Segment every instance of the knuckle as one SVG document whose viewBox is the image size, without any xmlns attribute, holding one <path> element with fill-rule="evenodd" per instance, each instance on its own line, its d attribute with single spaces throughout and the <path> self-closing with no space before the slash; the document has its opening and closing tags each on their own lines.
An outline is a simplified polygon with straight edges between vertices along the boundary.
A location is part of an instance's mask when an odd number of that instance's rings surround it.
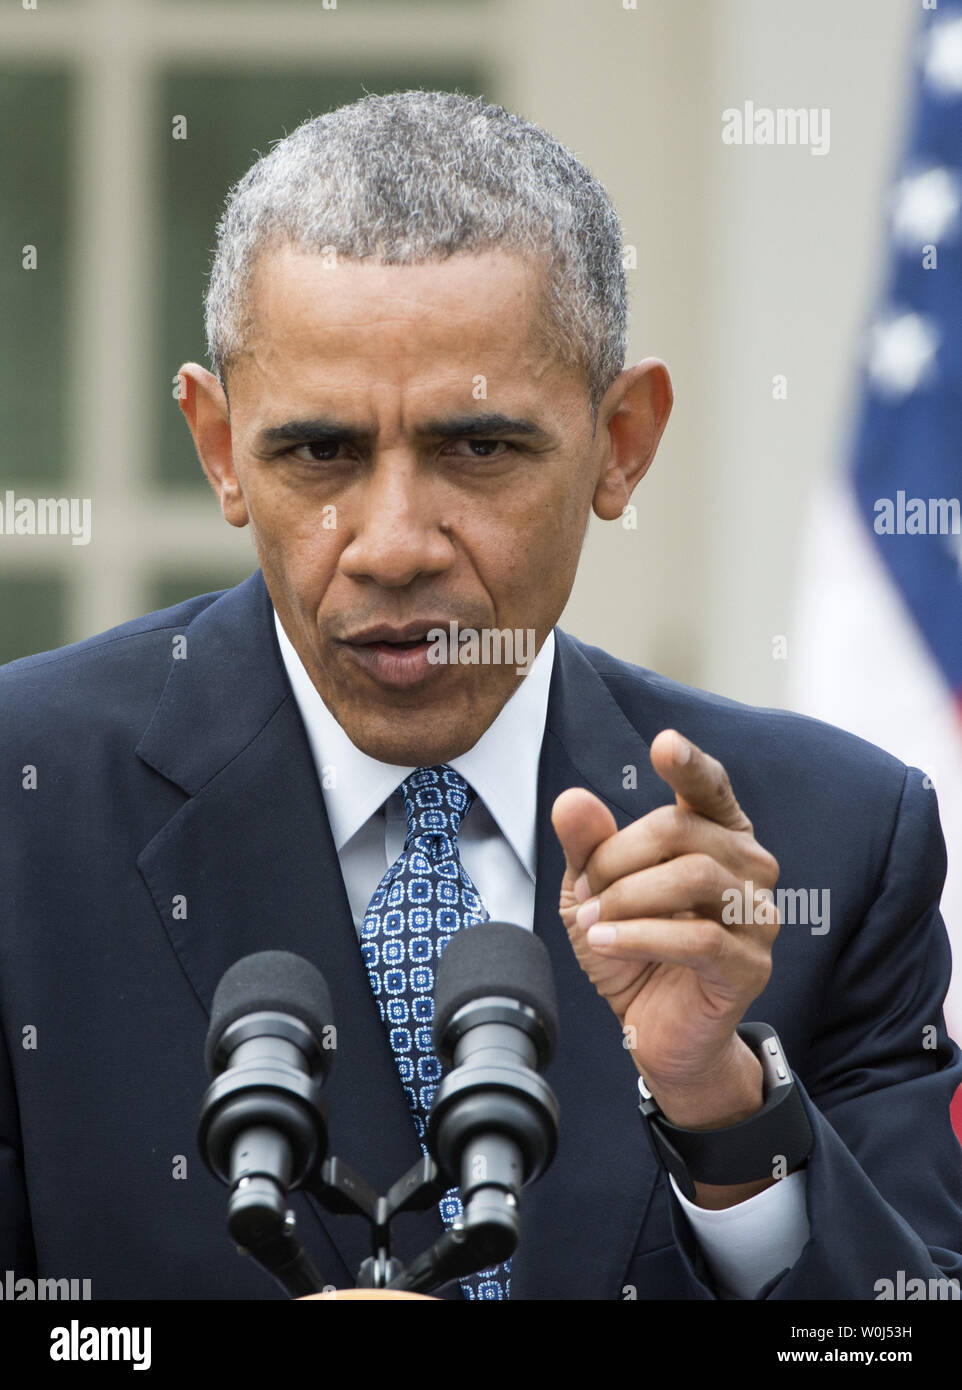
<svg viewBox="0 0 962 1390">
<path fill-rule="evenodd" d="M 727 936 L 723 928 L 717 924 L 707 921 L 697 921 L 692 923 L 689 932 L 692 949 L 698 956 L 706 961 L 717 961 L 727 947 Z"/>
<path fill-rule="evenodd" d="M 677 805 L 670 808 L 672 815 L 671 821 L 674 840 L 679 848 L 683 848 L 693 841 L 697 836 L 701 827 L 703 818 L 695 811 L 687 807 L 682 807 Z"/>
<path fill-rule="evenodd" d="M 676 805 L 660 807 L 651 812 L 646 819 L 646 832 L 651 850 L 662 860 L 672 856 L 678 835 L 678 819 L 676 814 L 679 809 Z"/>
<path fill-rule="evenodd" d="M 762 890 L 762 916 L 755 919 L 766 929 L 762 936 L 770 935 L 772 941 L 779 930 L 780 923 L 777 904 L 771 890 Z"/>
<path fill-rule="evenodd" d="M 765 880 L 769 880 L 774 884 L 778 879 L 780 872 L 780 866 L 775 856 L 754 840 L 752 847 L 752 854 L 756 869 L 756 876 Z"/>
<path fill-rule="evenodd" d="M 697 895 L 707 895 L 712 893 L 718 885 L 719 867 L 715 860 L 708 854 L 703 852 L 695 852 L 686 857 L 686 874 L 687 884 L 690 890 Z"/>
</svg>

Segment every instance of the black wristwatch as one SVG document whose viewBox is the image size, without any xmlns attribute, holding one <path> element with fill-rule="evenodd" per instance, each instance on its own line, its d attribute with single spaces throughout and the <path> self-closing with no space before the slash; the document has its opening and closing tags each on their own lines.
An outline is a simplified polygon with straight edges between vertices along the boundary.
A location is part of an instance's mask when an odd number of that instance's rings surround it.
<svg viewBox="0 0 962 1390">
<path fill-rule="evenodd" d="M 775 1030 L 765 1023 L 743 1023 L 735 1031 L 761 1061 L 763 1072 L 763 1108 L 746 1119 L 723 1129 L 691 1130 L 675 1126 L 665 1118 L 641 1077 L 639 1081 L 639 1109 L 657 1156 L 688 1200 L 695 1200 L 695 1182 L 714 1185 L 736 1185 L 766 1178 L 783 1177 L 803 1165 L 811 1152 L 814 1136 L 804 1105 Z"/>
</svg>

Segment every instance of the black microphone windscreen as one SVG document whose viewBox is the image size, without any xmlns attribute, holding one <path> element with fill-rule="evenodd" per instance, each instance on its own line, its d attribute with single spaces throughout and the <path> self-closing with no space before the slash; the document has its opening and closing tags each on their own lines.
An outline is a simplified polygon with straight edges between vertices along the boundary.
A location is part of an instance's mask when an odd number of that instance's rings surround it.
<svg viewBox="0 0 962 1390">
<path fill-rule="evenodd" d="M 262 1011 L 278 1011 L 297 1017 L 308 1027 L 320 1045 L 325 1028 L 333 1024 L 333 1008 L 326 980 L 313 964 L 292 953 L 281 951 L 264 951 L 241 958 L 225 972 L 215 992 L 205 1050 L 207 1069 L 212 1075 L 214 1054 L 225 1031 L 242 1016 Z"/>
<path fill-rule="evenodd" d="M 557 1003 L 549 955 L 543 942 L 533 932 L 511 923 L 489 921 L 460 929 L 446 945 L 436 973 L 434 1035 L 435 1049 L 441 1055 L 440 1041 L 452 1017 L 465 1004 L 485 996 L 504 996 L 532 1007 L 543 1021 L 552 1056 L 557 1043 L 559 1028 Z"/>
</svg>

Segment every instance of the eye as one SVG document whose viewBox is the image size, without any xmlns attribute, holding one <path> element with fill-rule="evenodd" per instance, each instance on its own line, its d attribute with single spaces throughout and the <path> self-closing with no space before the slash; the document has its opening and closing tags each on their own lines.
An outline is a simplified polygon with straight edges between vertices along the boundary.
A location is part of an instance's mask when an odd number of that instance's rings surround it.
<svg viewBox="0 0 962 1390">
<path fill-rule="evenodd" d="M 493 439 L 489 440 L 475 439 L 465 439 L 456 442 L 468 446 L 472 453 L 468 456 L 480 459 L 502 456 L 495 451 L 501 448 L 509 452 L 513 447 L 508 441 Z M 481 452 L 472 452 L 480 449 Z"/>
<path fill-rule="evenodd" d="M 314 442 L 298 445 L 288 451 L 290 456 L 302 462 L 330 462 L 334 460 L 339 450 L 343 448 L 343 441 L 334 440 L 326 442 Z M 308 451 L 309 457 L 301 456 L 298 451 Z"/>
<path fill-rule="evenodd" d="M 297 445 L 286 451 L 289 456 L 299 462 L 327 463 L 341 460 L 345 442 L 337 439 L 328 441 L 313 441 Z M 480 460 L 500 457 L 514 450 L 514 446 L 507 441 L 495 439 L 478 439 L 468 438 L 454 441 L 448 448 L 461 450 L 460 456 Z M 469 451 L 467 455 L 462 451 L 466 447 Z"/>
</svg>

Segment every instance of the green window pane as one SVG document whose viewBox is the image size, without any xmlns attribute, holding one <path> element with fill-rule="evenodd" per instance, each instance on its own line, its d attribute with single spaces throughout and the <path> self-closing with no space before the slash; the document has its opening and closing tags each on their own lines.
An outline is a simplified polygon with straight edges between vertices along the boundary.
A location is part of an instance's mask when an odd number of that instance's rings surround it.
<svg viewBox="0 0 962 1390">
<path fill-rule="evenodd" d="M 235 570 L 221 570 L 185 571 L 156 574 L 149 585 L 147 611 L 153 611 L 176 605 L 192 597 L 233 587 L 251 574 L 256 567 L 256 558 L 252 556 L 248 564 Z"/>
<path fill-rule="evenodd" d="M 67 228 L 71 214 L 71 191 L 68 164 L 74 85 L 67 71 L 44 69 L 19 70 L 3 64 L 0 68 L 0 354 L 3 364 L 0 398 L 0 483 L 28 482 L 40 491 L 63 478 L 70 469 L 65 445 L 66 325 L 68 315 Z M 23 268 L 33 253 L 22 248 L 36 248 L 36 268 Z"/>
<path fill-rule="evenodd" d="M 0 580 L 0 664 L 25 656 L 59 647 L 66 642 L 66 597 L 64 581 L 58 576 L 35 575 L 14 577 L 5 574 Z"/>
<path fill-rule="evenodd" d="M 162 239 L 156 288 L 155 319 L 158 325 L 159 347 L 150 379 L 166 388 L 150 392 L 159 416 L 154 421 L 152 471 L 156 480 L 171 487 L 206 486 L 186 423 L 173 397 L 173 379 L 181 363 L 190 359 L 207 365 L 202 307 L 218 223 L 228 191 L 257 158 L 304 120 L 362 97 L 367 92 L 384 93 L 412 88 L 457 90 L 472 96 L 483 91 L 480 73 L 461 69 L 427 70 L 423 67 L 372 74 L 366 70 L 355 75 L 309 71 L 190 70 L 167 73 L 158 84 L 153 126 L 158 138 L 159 199 L 154 219 Z M 172 138 L 174 116 L 186 117 L 186 139 Z"/>
</svg>

